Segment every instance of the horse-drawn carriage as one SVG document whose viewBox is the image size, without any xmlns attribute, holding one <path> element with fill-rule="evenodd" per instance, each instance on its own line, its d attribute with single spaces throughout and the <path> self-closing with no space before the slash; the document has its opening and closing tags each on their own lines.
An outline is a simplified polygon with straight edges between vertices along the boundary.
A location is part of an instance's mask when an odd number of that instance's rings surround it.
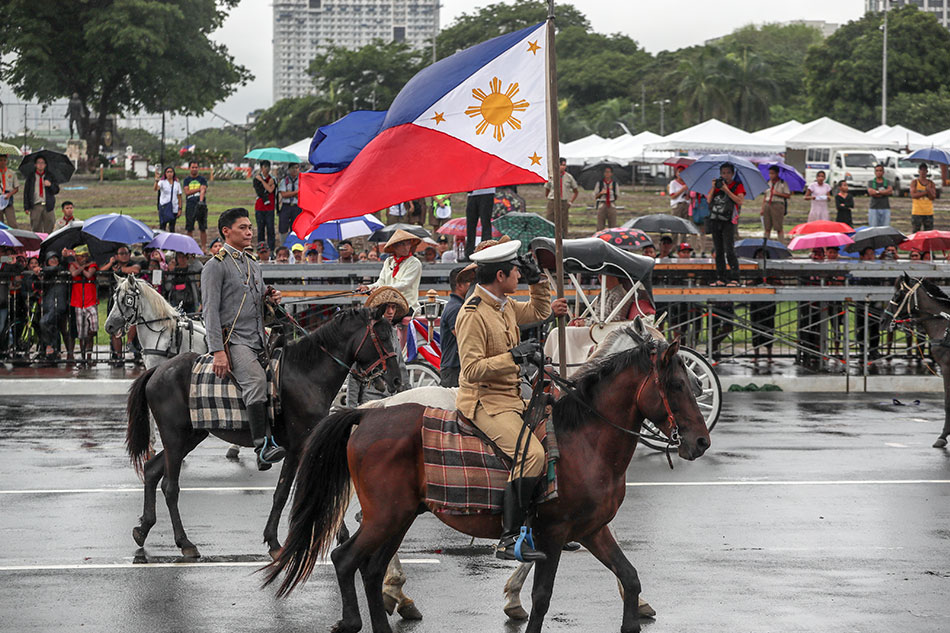
<svg viewBox="0 0 950 633">
<path fill-rule="evenodd" d="M 638 315 L 655 328 L 661 327 L 664 315 L 657 316 L 653 298 L 651 278 L 654 263 L 653 259 L 628 252 L 598 238 L 564 240 L 562 245 L 564 270 L 575 291 L 572 319 L 566 329 L 566 341 L 567 379 L 580 368 L 612 331 L 628 325 Z M 694 393 L 706 421 L 707 428 L 711 431 L 717 422 L 722 406 L 721 385 L 712 366 L 703 355 L 695 350 L 681 346 L 679 351 L 688 372 L 694 381 Z M 530 247 L 553 288 L 554 280 L 552 273 L 556 267 L 555 243 L 553 239 L 540 237 L 532 240 Z M 618 280 L 625 293 L 613 308 L 608 303 L 606 289 L 611 282 L 608 277 Z M 545 354 L 556 361 L 559 355 L 558 337 L 553 329 L 545 343 Z M 597 277 L 600 293 L 592 297 L 585 292 L 585 278 Z M 657 450 L 665 450 L 666 444 L 652 444 L 647 437 L 641 442 Z M 655 431 L 650 422 L 644 421 L 648 430 Z"/>
</svg>

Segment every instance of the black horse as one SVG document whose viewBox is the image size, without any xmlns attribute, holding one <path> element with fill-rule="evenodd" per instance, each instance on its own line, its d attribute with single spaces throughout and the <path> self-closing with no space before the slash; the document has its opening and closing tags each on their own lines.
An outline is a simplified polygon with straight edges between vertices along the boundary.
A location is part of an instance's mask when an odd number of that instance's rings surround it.
<svg viewBox="0 0 950 633">
<path fill-rule="evenodd" d="M 897 324 L 905 322 L 919 326 L 925 331 L 930 341 L 931 356 L 940 368 L 944 386 L 945 404 L 945 420 L 942 432 L 933 445 L 936 448 L 946 448 L 950 434 L 950 337 L 948 337 L 948 325 L 950 325 L 950 298 L 935 284 L 925 279 L 913 279 L 905 273 L 895 281 L 895 292 L 881 318 L 881 325 L 893 329 Z"/>
<path fill-rule="evenodd" d="M 342 311 L 311 334 L 286 346 L 283 356 L 280 396 L 282 412 L 274 429 L 278 443 L 287 450 L 274 496 L 272 509 L 264 531 L 264 539 L 273 557 L 282 548 L 277 537 L 278 523 L 296 473 L 299 454 L 316 423 L 327 415 L 333 399 L 351 371 L 363 382 L 375 382 L 377 388 L 398 391 L 401 381 L 399 368 L 393 347 L 392 325 L 387 320 L 374 320 L 369 311 L 361 308 Z M 187 537 L 178 511 L 179 477 L 183 458 L 209 435 L 208 430 L 195 430 L 192 426 L 189 408 L 189 385 L 196 354 L 186 353 L 147 371 L 132 384 L 128 399 L 127 451 L 133 464 L 144 480 L 144 512 L 133 532 L 134 541 L 142 547 L 155 520 L 156 486 L 160 480 L 174 529 L 175 541 L 185 557 L 198 558 L 198 550 Z M 145 461 L 149 448 L 149 409 L 155 418 L 164 450 Z M 215 431 L 209 432 L 227 442 L 249 447 L 253 444 L 250 431 Z"/>
</svg>

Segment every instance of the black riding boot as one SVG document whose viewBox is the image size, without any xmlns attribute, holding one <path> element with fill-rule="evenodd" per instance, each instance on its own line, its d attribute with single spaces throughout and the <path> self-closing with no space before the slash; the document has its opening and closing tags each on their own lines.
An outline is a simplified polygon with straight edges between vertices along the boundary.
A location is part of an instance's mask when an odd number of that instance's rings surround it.
<svg viewBox="0 0 950 633">
<path fill-rule="evenodd" d="M 520 548 L 520 560 L 516 553 L 516 545 L 526 518 L 526 509 L 531 506 L 534 494 L 541 477 L 525 477 L 509 481 L 504 492 L 503 513 L 503 534 L 499 543 L 496 548 L 496 558 L 507 560 L 519 560 L 527 562 L 546 560 L 546 555 L 542 552 L 536 550 L 526 537 L 522 542 Z"/>
<path fill-rule="evenodd" d="M 260 402 L 247 405 L 248 420 L 257 458 L 258 469 L 262 471 L 270 469 L 273 464 L 282 460 L 285 455 L 285 449 L 277 445 L 273 437 L 267 434 L 266 402 Z"/>
</svg>

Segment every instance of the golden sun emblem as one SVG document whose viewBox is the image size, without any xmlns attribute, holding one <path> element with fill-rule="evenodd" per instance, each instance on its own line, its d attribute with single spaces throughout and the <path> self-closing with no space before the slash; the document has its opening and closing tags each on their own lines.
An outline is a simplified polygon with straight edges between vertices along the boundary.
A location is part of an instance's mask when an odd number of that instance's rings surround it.
<svg viewBox="0 0 950 633">
<path fill-rule="evenodd" d="M 510 84 L 505 92 L 501 93 L 502 81 L 495 76 L 490 83 L 490 90 L 488 94 L 478 88 L 472 90 L 473 97 L 480 102 L 480 105 L 470 106 L 464 113 L 471 117 L 481 116 L 482 120 L 476 125 L 476 134 L 483 134 L 489 125 L 493 126 L 493 137 L 500 142 L 505 136 L 504 126 L 508 125 L 511 129 L 521 129 L 521 121 L 513 116 L 513 112 L 524 112 L 530 105 L 526 100 L 513 101 L 513 97 L 518 93 L 519 89 L 517 82 Z"/>
</svg>

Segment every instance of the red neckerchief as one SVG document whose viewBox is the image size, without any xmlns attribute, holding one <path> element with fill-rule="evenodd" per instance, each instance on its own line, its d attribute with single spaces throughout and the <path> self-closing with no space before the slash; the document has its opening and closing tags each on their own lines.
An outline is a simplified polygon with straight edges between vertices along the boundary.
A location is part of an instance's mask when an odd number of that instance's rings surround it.
<svg viewBox="0 0 950 633">
<path fill-rule="evenodd" d="M 39 179 L 39 194 L 41 198 L 45 198 L 44 189 L 44 180 L 43 176 L 45 172 L 36 171 L 36 174 Z"/>
<path fill-rule="evenodd" d="M 393 269 L 393 277 L 395 277 L 398 273 L 401 263 L 410 257 L 410 256 L 399 257 L 393 256 L 394 262 L 395 260 L 395 265 Z"/>
<path fill-rule="evenodd" d="M 0 184 L 0 194 L 2 194 L 6 193 L 6 169 L 4 169 L 0 174 L 0 178 L 2 178 L 2 184 Z"/>
<path fill-rule="evenodd" d="M 602 182 L 606 188 L 606 206 L 611 206 L 611 186 L 613 182 L 612 179 L 609 183 L 605 180 L 602 180 Z"/>
</svg>

